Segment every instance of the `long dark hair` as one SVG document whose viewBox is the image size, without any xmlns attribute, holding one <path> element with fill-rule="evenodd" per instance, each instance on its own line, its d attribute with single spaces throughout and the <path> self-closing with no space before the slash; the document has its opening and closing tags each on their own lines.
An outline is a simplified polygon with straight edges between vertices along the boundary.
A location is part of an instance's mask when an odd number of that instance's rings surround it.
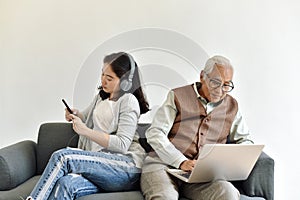
<svg viewBox="0 0 300 200">
<path fill-rule="evenodd" d="M 117 53 L 113 53 L 104 57 L 103 62 L 109 64 L 114 72 L 120 80 L 120 82 L 124 79 L 128 79 L 129 74 L 131 69 L 130 59 L 128 54 L 124 52 L 119 52 Z M 120 97 L 125 93 L 132 93 L 137 99 L 139 103 L 141 115 L 149 111 L 149 105 L 145 97 L 141 86 L 141 82 L 140 80 L 138 67 L 135 61 L 135 68 L 133 77 L 132 82 L 132 87 L 127 91 L 123 91 L 121 88 L 119 96 Z M 105 92 L 102 87 L 101 85 L 98 89 L 99 89 L 99 94 L 100 96 L 103 100 L 109 98 L 110 94 Z"/>
</svg>

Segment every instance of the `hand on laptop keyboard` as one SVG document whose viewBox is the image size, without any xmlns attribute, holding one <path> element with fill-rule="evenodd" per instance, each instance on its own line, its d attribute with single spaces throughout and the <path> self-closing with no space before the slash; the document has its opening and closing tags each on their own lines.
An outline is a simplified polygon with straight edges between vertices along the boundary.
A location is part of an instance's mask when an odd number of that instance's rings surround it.
<svg viewBox="0 0 300 200">
<path fill-rule="evenodd" d="M 179 168 L 182 170 L 187 171 L 192 171 L 194 168 L 196 161 L 197 160 L 186 160 L 181 163 Z"/>
</svg>

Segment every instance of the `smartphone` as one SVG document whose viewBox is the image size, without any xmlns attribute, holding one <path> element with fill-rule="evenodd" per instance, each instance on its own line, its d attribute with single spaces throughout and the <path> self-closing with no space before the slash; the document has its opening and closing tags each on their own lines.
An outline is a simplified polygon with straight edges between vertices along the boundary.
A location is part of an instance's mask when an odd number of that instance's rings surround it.
<svg viewBox="0 0 300 200">
<path fill-rule="evenodd" d="M 70 108 L 64 99 L 62 99 L 62 101 L 66 107 L 69 112 L 69 113 L 73 114 L 72 110 Z"/>
</svg>

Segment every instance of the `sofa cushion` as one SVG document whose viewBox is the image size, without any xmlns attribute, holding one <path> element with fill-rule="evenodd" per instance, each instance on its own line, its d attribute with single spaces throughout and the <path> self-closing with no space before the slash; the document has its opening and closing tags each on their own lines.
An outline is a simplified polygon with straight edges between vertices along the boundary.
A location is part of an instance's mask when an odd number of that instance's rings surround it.
<svg viewBox="0 0 300 200">
<path fill-rule="evenodd" d="M 99 200 L 103 199 L 104 200 L 116 200 L 120 199 L 125 200 L 144 200 L 143 196 L 140 191 L 130 191 L 126 192 L 121 192 L 105 193 L 101 193 L 85 196 L 79 198 L 76 200 L 95 200 L 95 199 Z"/>
<path fill-rule="evenodd" d="M 239 189 L 241 194 L 244 194 L 248 196 L 260 196 L 265 198 L 266 199 L 274 199 L 274 160 L 266 154 L 267 153 L 262 152 L 247 180 L 241 181 L 236 181 L 232 183 Z"/>
<path fill-rule="evenodd" d="M 6 191 L 0 191 L 0 200 L 17 200 L 26 199 L 27 195 L 28 197 L 30 193 L 39 179 L 41 177 L 39 176 L 34 176 L 25 182 L 21 184 L 13 189 Z"/>
<path fill-rule="evenodd" d="M 95 199 L 99 200 L 103 199 L 104 200 L 144 200 L 144 199 L 141 192 L 139 191 L 132 191 L 128 192 L 122 192 L 104 193 L 100 193 L 86 196 L 78 198 L 77 200 L 95 200 Z M 243 195 L 241 195 L 240 200 L 265 200 L 264 198 L 258 197 L 250 197 Z M 179 200 L 189 200 L 183 197 L 180 197 Z"/>
<path fill-rule="evenodd" d="M 260 197 L 250 197 L 243 195 L 241 195 L 240 198 L 240 200 L 266 200 L 264 198 Z"/>
<path fill-rule="evenodd" d="M 71 123 L 45 123 L 40 126 L 37 145 L 37 173 L 38 175 L 42 174 L 47 164 L 50 157 L 54 151 L 67 147 L 67 146 L 72 147 L 77 147 L 78 139 L 78 135 L 73 131 Z"/>
<path fill-rule="evenodd" d="M 143 148 L 144 148 L 146 152 L 150 152 L 152 149 L 152 147 L 148 144 L 145 134 L 146 130 L 150 127 L 151 124 L 143 123 L 139 123 L 137 129 L 137 131 L 139 135 L 139 142 Z"/>
</svg>

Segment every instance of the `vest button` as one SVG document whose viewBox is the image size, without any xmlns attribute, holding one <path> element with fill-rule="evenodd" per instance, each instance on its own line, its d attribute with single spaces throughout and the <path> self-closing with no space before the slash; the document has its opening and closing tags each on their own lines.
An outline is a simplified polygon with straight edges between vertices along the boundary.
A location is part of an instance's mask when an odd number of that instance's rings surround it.
<svg viewBox="0 0 300 200">
<path fill-rule="evenodd" d="M 204 135 L 205 134 L 201 132 L 200 135 Z"/>
</svg>

